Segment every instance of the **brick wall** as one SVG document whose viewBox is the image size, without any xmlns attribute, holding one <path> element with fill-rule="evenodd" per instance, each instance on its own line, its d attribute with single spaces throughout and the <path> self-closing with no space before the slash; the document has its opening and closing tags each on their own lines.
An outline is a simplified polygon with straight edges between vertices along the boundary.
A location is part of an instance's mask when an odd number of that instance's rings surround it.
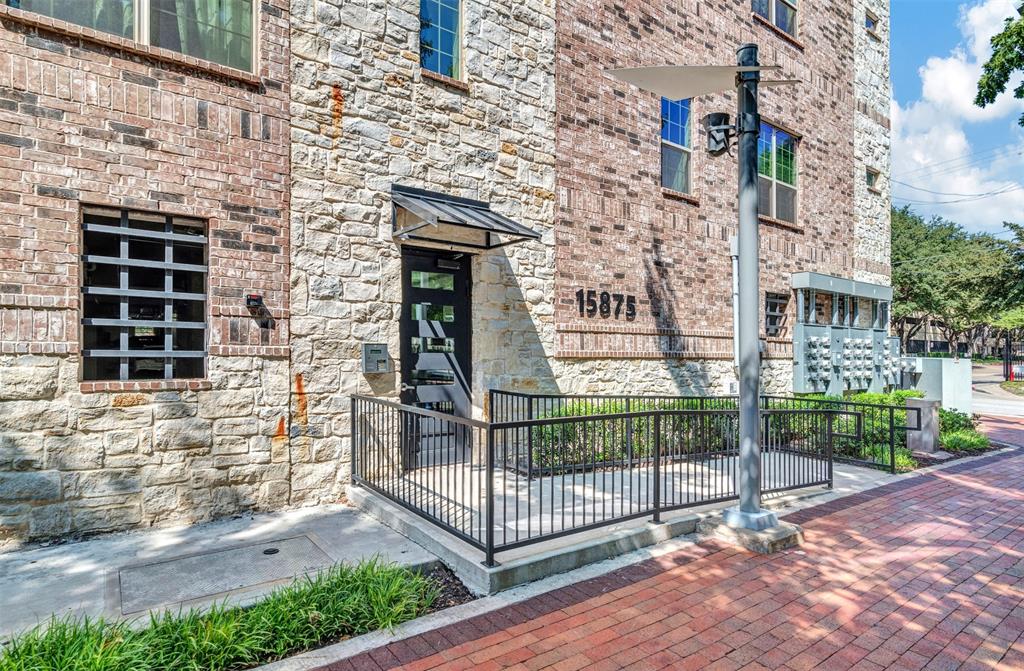
<svg viewBox="0 0 1024 671">
<path fill-rule="evenodd" d="M 288 0 L 262 2 L 258 72 L 247 74 L 0 6 L 0 541 L 107 530 L 168 521 L 194 521 L 249 508 L 288 505 L 291 488 L 287 435 L 289 388 L 287 361 L 289 295 L 288 164 Z M 190 382 L 79 383 L 81 208 L 87 204 L 181 214 L 209 222 L 208 357 L 206 380 Z M 258 329 L 244 306 L 243 293 L 261 293 L 276 319 L 273 330 Z"/>
<path fill-rule="evenodd" d="M 753 17 L 749 0 L 600 3 L 566 0 L 558 3 L 557 102 L 558 209 L 556 224 L 557 277 L 555 315 L 560 356 L 723 359 L 731 356 L 731 266 L 728 240 L 735 233 L 736 163 L 734 155 L 710 156 L 704 149 L 698 120 L 711 111 L 735 114 L 735 93 L 707 96 L 693 101 L 692 198 L 683 198 L 660 188 L 660 99 L 609 77 L 602 68 L 666 64 L 735 63 L 735 48 L 745 42 L 759 43 L 761 63 L 782 65 L 781 77 L 802 79 L 799 87 L 761 88 L 762 119 L 798 135 L 798 218 L 795 226 L 766 222 L 761 225 L 762 291 L 789 293 L 791 273 L 808 270 L 851 277 L 855 274 L 854 181 L 854 27 L 857 21 L 847 1 L 800 3 L 798 36 L 794 41 Z M 636 295 L 639 308 L 636 321 L 579 317 L 575 293 L 580 287 Z M 791 357 L 785 338 L 769 345 L 769 356 Z"/>
</svg>

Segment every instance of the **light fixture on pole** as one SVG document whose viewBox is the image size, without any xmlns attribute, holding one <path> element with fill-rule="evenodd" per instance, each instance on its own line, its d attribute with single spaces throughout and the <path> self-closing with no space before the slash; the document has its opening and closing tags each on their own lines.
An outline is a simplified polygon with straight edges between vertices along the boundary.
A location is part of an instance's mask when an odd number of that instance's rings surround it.
<svg viewBox="0 0 1024 671">
<path fill-rule="evenodd" d="M 780 66 L 760 66 L 757 59 L 758 47 L 752 43 L 738 48 L 736 66 L 663 66 L 607 70 L 615 78 L 672 100 L 687 99 L 736 88 L 738 99 L 736 125 L 730 125 L 728 114 L 716 113 L 705 117 L 709 151 L 717 155 L 728 150 L 731 138 L 736 137 L 739 178 L 738 209 L 738 297 L 737 350 L 739 365 L 739 425 L 740 451 L 737 481 L 739 506 L 725 511 L 725 523 L 733 527 L 760 530 L 778 525 L 776 514 L 760 508 L 761 481 L 760 418 L 759 281 L 758 178 L 757 154 L 760 119 L 758 112 L 758 84 L 773 85 L 795 84 L 796 80 L 761 81 L 760 72 L 768 70 L 779 70 Z"/>
</svg>

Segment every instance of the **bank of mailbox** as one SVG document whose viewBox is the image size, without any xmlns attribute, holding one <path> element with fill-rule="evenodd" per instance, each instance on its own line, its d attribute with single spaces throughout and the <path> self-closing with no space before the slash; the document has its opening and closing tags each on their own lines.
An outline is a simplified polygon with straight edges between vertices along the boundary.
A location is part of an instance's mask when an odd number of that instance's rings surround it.
<svg viewBox="0 0 1024 671">
<path fill-rule="evenodd" d="M 362 372 L 371 374 L 391 372 L 391 359 L 389 353 L 387 344 L 381 343 L 364 343 L 362 346 Z"/>
</svg>

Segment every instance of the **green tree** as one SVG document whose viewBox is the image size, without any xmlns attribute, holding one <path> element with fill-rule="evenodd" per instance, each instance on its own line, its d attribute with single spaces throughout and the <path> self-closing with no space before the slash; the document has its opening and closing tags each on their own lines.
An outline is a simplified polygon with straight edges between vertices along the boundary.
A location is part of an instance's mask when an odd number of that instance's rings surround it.
<svg viewBox="0 0 1024 671">
<path fill-rule="evenodd" d="M 892 272 L 891 281 L 894 293 L 891 316 L 893 326 L 905 352 L 908 348 L 909 342 L 925 325 L 936 312 L 937 276 L 928 260 L 943 252 L 941 247 L 933 245 L 929 224 L 907 206 L 891 211 L 891 243 Z"/>
<path fill-rule="evenodd" d="M 1024 70 L 1024 16 L 1015 18 L 1008 18 L 1003 31 L 993 37 L 991 43 L 993 54 L 983 66 L 983 73 L 978 82 L 978 91 L 974 102 L 977 106 L 984 107 L 995 102 L 996 98 L 1005 91 L 1010 79 L 1015 72 Z M 1024 99 L 1024 81 L 1012 91 L 1017 99 Z M 1019 125 L 1024 126 L 1024 113 L 1019 120 Z"/>
<path fill-rule="evenodd" d="M 1024 279 L 1024 228 L 1016 241 L 1003 242 L 988 234 L 968 234 L 959 224 L 937 217 L 926 221 L 907 207 L 892 210 L 891 228 L 892 246 L 893 326 L 905 349 L 915 334 L 931 321 L 937 324 L 952 353 L 957 354 L 959 344 L 965 337 L 972 354 L 975 341 L 991 327 L 1001 313 L 1013 305 Z"/>
<path fill-rule="evenodd" d="M 934 314 L 939 322 L 939 328 L 949 345 L 950 352 L 956 355 L 959 343 L 966 337 L 970 355 L 977 337 L 995 318 L 1005 301 L 1002 286 L 1010 261 L 1004 246 L 991 236 L 984 234 L 970 235 L 957 225 L 950 222 L 937 222 L 934 231 L 946 248 L 946 254 L 933 260 L 939 279 L 939 289 L 934 307 Z"/>
</svg>

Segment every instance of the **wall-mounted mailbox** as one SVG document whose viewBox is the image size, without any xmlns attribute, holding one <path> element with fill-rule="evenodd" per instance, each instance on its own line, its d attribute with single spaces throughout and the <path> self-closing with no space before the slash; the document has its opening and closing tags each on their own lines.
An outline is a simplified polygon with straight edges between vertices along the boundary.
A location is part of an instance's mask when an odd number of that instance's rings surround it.
<svg viewBox="0 0 1024 671">
<path fill-rule="evenodd" d="M 362 372 L 371 374 L 392 372 L 391 361 L 387 344 L 381 343 L 364 343 L 362 346 Z"/>
</svg>

